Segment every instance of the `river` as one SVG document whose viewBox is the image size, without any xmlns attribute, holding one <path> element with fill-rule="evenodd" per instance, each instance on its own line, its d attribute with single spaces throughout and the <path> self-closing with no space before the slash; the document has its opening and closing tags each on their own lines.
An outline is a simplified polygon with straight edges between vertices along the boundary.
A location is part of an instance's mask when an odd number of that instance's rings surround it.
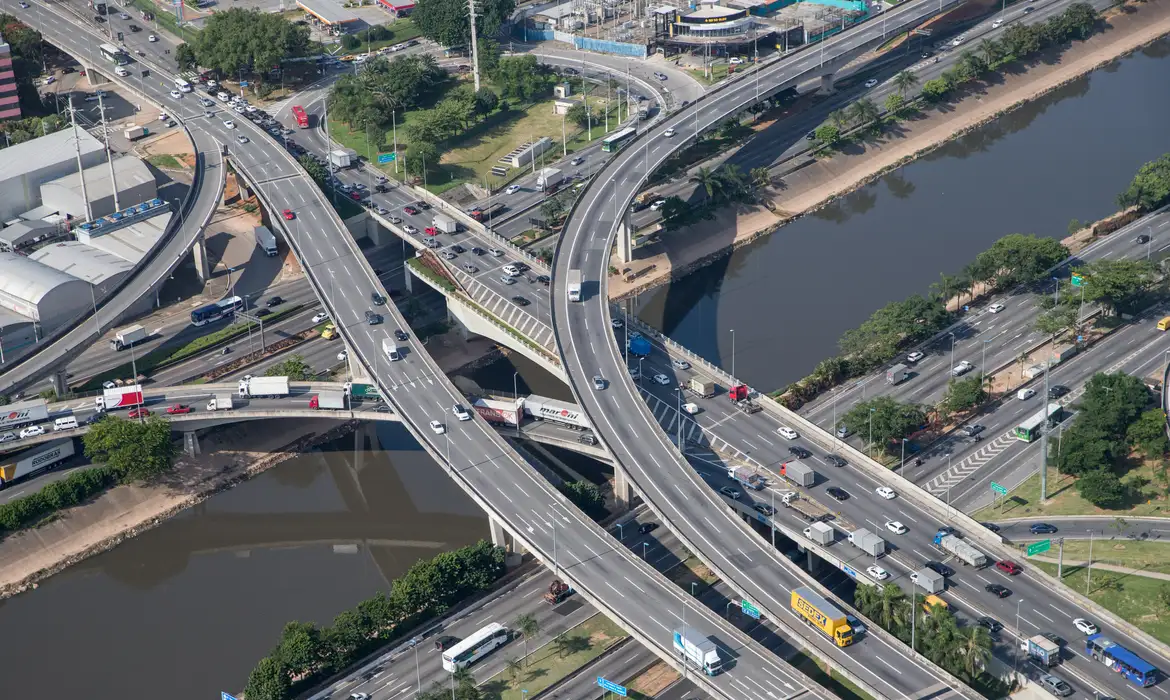
<svg viewBox="0 0 1170 700">
<path fill-rule="evenodd" d="M 1004 234 L 1027 233 L 1064 238 L 1071 218 L 1090 222 L 1115 212 L 1115 198 L 1142 164 L 1170 151 L 1170 129 L 1165 128 L 1170 102 L 1170 64 L 1170 41 L 1164 40 L 1142 52 L 1120 60 L 951 143 L 814 215 L 808 216 L 688 277 L 640 296 L 637 308 L 641 318 L 700 354 L 720 364 L 760 390 L 777 389 L 808 374 L 821 359 L 837 353 L 837 339 L 887 302 L 926 292 L 942 272 L 955 273 Z"/>
<path fill-rule="evenodd" d="M 381 424 L 321 446 L 215 497 L 148 532 L 45 581 L 38 589 L 0 603 L 0 643 L 6 697 L 149 698 L 204 700 L 242 689 L 253 665 L 273 647 L 285 622 L 296 619 L 323 623 L 375 593 L 417 561 L 489 536 L 487 518 L 397 424 Z"/>
</svg>

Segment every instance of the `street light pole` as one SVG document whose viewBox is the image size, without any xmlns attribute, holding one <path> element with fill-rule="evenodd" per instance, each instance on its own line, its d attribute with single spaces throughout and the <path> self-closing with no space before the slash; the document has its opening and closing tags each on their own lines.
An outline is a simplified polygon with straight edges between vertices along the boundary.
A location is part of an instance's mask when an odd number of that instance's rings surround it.
<svg viewBox="0 0 1170 700">
<path fill-rule="evenodd" d="M 734 328 L 730 330 L 732 344 L 731 367 L 731 374 L 734 378 L 736 376 L 735 371 L 735 333 Z"/>
<path fill-rule="evenodd" d="M 900 468 L 904 473 L 905 467 L 905 447 L 907 442 L 907 438 L 902 438 L 901 447 L 901 455 Z"/>
<path fill-rule="evenodd" d="M 956 339 L 956 335 L 953 331 L 950 335 L 952 340 L 951 355 L 951 366 L 953 371 L 955 366 L 954 359 L 955 345 Z"/>
<path fill-rule="evenodd" d="M 1018 640 L 1020 636 L 1020 606 L 1024 599 L 1017 599 L 1017 617 L 1016 622 L 1017 642 L 1014 646 L 1014 655 L 1015 673 L 1018 674 L 1019 648 Z"/>
</svg>

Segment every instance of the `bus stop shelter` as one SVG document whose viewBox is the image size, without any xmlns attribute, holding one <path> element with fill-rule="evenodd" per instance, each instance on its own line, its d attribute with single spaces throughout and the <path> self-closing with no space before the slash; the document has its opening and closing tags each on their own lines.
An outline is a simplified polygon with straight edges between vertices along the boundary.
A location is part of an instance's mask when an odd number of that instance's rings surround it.
<svg viewBox="0 0 1170 700">
<path fill-rule="evenodd" d="M 336 0 L 297 0 L 297 7 L 305 12 L 319 24 L 338 32 L 345 32 L 360 20 L 357 16 L 345 9 Z"/>
</svg>

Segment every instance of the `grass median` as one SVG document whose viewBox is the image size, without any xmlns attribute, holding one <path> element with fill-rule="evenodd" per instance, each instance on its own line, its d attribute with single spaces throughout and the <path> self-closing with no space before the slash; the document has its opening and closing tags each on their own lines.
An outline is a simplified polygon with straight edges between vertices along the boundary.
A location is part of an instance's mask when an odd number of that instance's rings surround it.
<svg viewBox="0 0 1170 700">
<path fill-rule="evenodd" d="M 1005 518 L 1037 517 L 1047 515 L 1056 516 L 1101 515 L 1124 517 L 1167 517 L 1170 503 L 1157 485 L 1161 483 L 1161 464 L 1147 461 L 1127 471 L 1121 480 L 1135 494 L 1123 509 L 1113 510 L 1099 508 L 1080 496 L 1074 477 L 1062 474 L 1054 467 L 1048 467 L 1047 482 L 1047 499 L 1041 503 L 1039 475 L 1034 473 L 1009 492 L 1001 508 L 998 502 L 972 513 L 971 517 L 979 521 L 993 521 Z"/>
<path fill-rule="evenodd" d="M 1170 643 L 1170 607 L 1165 602 L 1170 599 L 1170 581 L 1095 569 L 1090 578 L 1088 567 L 1065 565 L 1063 573 L 1063 583 L 1079 593 L 1088 595 L 1093 601 L 1163 642 Z M 1057 564 L 1032 561 L 1031 565 L 1042 569 L 1054 577 L 1057 573 Z"/>
<path fill-rule="evenodd" d="M 509 644 L 508 651 L 517 655 L 512 657 L 521 662 L 522 667 L 514 672 L 504 671 L 490 679 L 482 686 L 486 696 L 506 700 L 523 700 L 527 697 L 537 697 L 542 691 L 587 665 L 606 650 L 628 636 L 618 625 L 602 614 L 598 613 L 575 627 L 566 631 L 539 649 L 533 650 L 527 659 L 520 658 L 523 644 L 519 639 Z"/>
</svg>

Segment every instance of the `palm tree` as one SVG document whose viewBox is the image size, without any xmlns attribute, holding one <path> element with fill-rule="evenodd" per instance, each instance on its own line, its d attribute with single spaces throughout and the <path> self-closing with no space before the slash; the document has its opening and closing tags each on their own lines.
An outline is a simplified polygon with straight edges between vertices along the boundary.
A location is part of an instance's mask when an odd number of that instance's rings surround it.
<svg viewBox="0 0 1170 700">
<path fill-rule="evenodd" d="M 827 120 L 835 126 L 838 130 L 843 131 L 849 126 L 849 119 L 843 110 L 834 110 L 827 116 Z"/>
<path fill-rule="evenodd" d="M 715 172 L 709 168 L 705 167 L 700 167 L 696 173 L 689 179 L 693 182 L 700 184 L 706 192 L 709 198 L 715 199 L 717 195 L 722 189 L 722 182 Z"/>
<path fill-rule="evenodd" d="M 746 179 L 740 167 L 736 164 L 729 164 L 720 170 L 718 177 L 723 189 L 726 193 L 734 195 L 743 192 L 746 188 Z"/>
<path fill-rule="evenodd" d="M 507 658 L 505 672 L 511 677 L 513 684 L 517 681 L 520 675 L 523 671 L 523 666 L 521 662 L 514 657 L 512 657 L 508 659 Z"/>
<path fill-rule="evenodd" d="M 1003 56 L 1003 49 L 1000 43 L 993 39 L 984 38 L 978 46 L 978 50 L 983 54 L 986 62 L 989 66 L 993 64 Z"/>
<path fill-rule="evenodd" d="M 874 620 L 885 629 L 893 630 L 909 620 L 907 612 L 905 595 L 899 586 L 892 584 L 887 584 L 880 589 L 875 602 L 874 615 Z"/>
<path fill-rule="evenodd" d="M 908 70 L 904 70 L 893 76 L 893 83 L 899 94 L 904 96 L 906 92 L 917 85 L 919 81 L 918 76 L 914 73 Z"/>
<path fill-rule="evenodd" d="M 878 117 L 879 111 L 872 101 L 867 98 L 861 98 L 852 104 L 849 109 L 853 121 L 860 125 L 869 123 Z"/>
<path fill-rule="evenodd" d="M 991 656 L 992 641 L 987 629 L 979 626 L 968 626 L 958 630 L 959 643 L 951 649 L 955 661 L 966 673 L 969 678 L 973 678 L 983 671 Z"/>
<path fill-rule="evenodd" d="M 771 181 L 769 168 L 764 167 L 759 167 L 751 169 L 750 174 L 753 184 L 758 188 L 762 188 L 768 186 Z"/>
<path fill-rule="evenodd" d="M 468 682 L 474 682 L 475 678 L 472 672 L 467 666 L 463 666 L 456 669 L 452 674 L 452 680 L 455 685 L 460 686 Z"/>
<path fill-rule="evenodd" d="M 536 617 L 529 613 L 525 613 L 517 617 L 512 626 L 523 635 L 525 652 L 524 657 L 526 662 L 528 658 L 528 641 L 540 633 L 540 624 Z"/>
</svg>

